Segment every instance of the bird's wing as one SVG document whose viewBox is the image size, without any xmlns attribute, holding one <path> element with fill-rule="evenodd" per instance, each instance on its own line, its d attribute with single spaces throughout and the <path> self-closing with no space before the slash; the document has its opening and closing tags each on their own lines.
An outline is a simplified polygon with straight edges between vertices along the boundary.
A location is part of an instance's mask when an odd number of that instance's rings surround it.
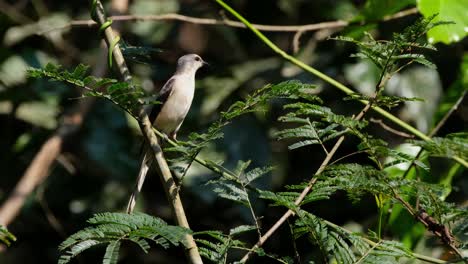
<svg viewBox="0 0 468 264">
<path fill-rule="evenodd" d="M 163 106 L 170 96 L 172 94 L 175 80 L 174 76 L 173 78 L 172 76 L 165 84 L 160 91 L 156 99 L 159 103 L 159 104 L 154 105 L 149 115 L 149 118 L 152 123 L 155 121 Z"/>
<path fill-rule="evenodd" d="M 141 192 L 141 189 L 151 165 L 152 161 L 152 152 L 148 150 L 144 151 L 144 156 L 141 164 L 139 173 L 134 191 L 132 194 L 127 207 L 127 213 L 132 213 L 136 202 L 137 195 Z M 149 115 L 149 118 L 152 123 L 155 121 L 163 106 L 173 92 L 173 88 L 175 80 L 175 78 L 173 77 L 167 81 L 160 91 L 156 98 L 156 100 L 160 103 L 153 106 Z M 141 147 L 144 149 L 144 145 Z"/>
</svg>

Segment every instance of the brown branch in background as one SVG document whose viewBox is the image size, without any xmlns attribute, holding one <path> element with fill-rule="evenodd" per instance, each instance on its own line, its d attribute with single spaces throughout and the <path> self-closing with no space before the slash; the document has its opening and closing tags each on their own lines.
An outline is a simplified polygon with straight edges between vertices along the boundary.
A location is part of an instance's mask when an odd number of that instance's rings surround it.
<svg viewBox="0 0 468 264">
<path fill-rule="evenodd" d="M 431 232 L 440 239 L 463 260 L 464 257 L 463 253 L 456 247 L 454 237 L 448 227 L 442 224 L 438 223 L 438 221 L 429 215 L 423 208 L 416 212 L 410 204 L 406 201 L 392 188 L 392 191 L 396 200 L 398 200 L 403 206 L 414 218 L 425 226 L 425 228 Z"/>
<path fill-rule="evenodd" d="M 415 14 L 419 12 L 417 8 L 416 7 L 408 9 L 404 10 L 403 10 L 394 14 L 385 16 L 383 17 L 383 21 L 387 21 L 391 20 L 396 19 L 410 15 L 411 15 Z"/>
<path fill-rule="evenodd" d="M 192 17 L 174 13 L 167 13 L 169 14 L 153 15 L 125 15 L 111 16 L 108 18 L 117 21 L 131 21 L 135 22 L 140 21 L 178 21 L 195 24 L 204 25 L 220 25 L 238 28 L 246 28 L 246 26 L 241 22 L 230 20 L 226 18 L 221 20 L 208 18 L 202 18 Z M 302 32 L 296 37 L 298 42 L 301 34 L 305 32 L 319 30 L 323 29 L 340 28 L 347 26 L 351 23 L 343 20 L 337 20 L 335 21 L 323 22 L 319 23 L 302 25 L 274 25 L 252 24 L 256 29 L 261 31 L 274 32 Z M 96 22 L 92 20 L 74 20 L 69 23 L 61 27 L 38 33 L 41 34 L 56 30 L 63 30 L 71 27 L 84 26 L 91 27 L 96 25 Z M 411 8 L 383 18 L 383 21 L 387 21 L 418 13 L 417 8 Z"/>
<path fill-rule="evenodd" d="M 294 35 L 292 44 L 293 48 L 293 53 L 295 54 L 299 51 L 300 43 L 300 39 L 304 32 L 305 31 L 297 31 Z"/>
<path fill-rule="evenodd" d="M 50 175 L 50 168 L 61 153 L 64 144 L 72 139 L 76 131 L 80 129 L 83 123 L 84 118 L 89 111 L 94 102 L 94 99 L 89 99 L 85 100 L 80 100 L 79 103 L 71 113 L 65 116 L 58 129 L 43 145 L 32 161 L 19 181 L 7 199 L 0 208 L 0 224 L 7 226 L 14 220 L 19 213 L 27 198 L 37 186 L 43 182 Z M 94 76 L 102 76 L 106 69 L 105 59 L 102 59 L 93 72 Z"/>
<path fill-rule="evenodd" d="M 204 25 L 221 25 L 239 28 L 246 28 L 243 23 L 226 19 L 220 20 L 208 18 L 202 18 L 192 17 L 174 13 L 167 13 L 169 14 L 155 15 L 130 15 L 112 16 L 108 18 L 114 21 L 178 21 L 195 24 Z M 291 25 L 289 26 L 279 25 L 280 26 L 272 25 L 252 24 L 259 30 L 273 32 L 287 32 L 308 31 L 312 31 L 327 28 L 344 27 L 350 23 L 346 21 L 338 20 L 337 21 L 325 22 L 313 24 L 301 25 Z M 96 25 L 96 22 L 92 20 L 74 20 L 62 28 L 66 28 L 72 26 L 86 26 L 90 27 Z"/>
<path fill-rule="evenodd" d="M 457 110 L 459 106 L 462 102 L 463 101 L 467 91 L 465 90 L 460 96 L 459 98 L 450 109 L 442 118 L 437 124 L 431 131 L 428 135 L 430 137 L 432 137 L 437 134 L 441 127 L 442 128 L 443 127 L 450 116 Z"/>
<path fill-rule="evenodd" d="M 27 198 L 34 190 L 41 183 L 48 177 L 52 166 L 62 152 L 64 144 L 73 141 L 74 135 L 81 127 L 87 114 L 94 104 L 95 98 L 88 98 L 79 101 L 70 112 L 65 115 L 56 131 L 42 146 L 40 150 L 35 156 L 9 196 L 0 207 L 0 224 L 7 226 L 17 217 Z M 102 51 L 98 57 L 97 63 L 93 70 L 92 75 L 98 77 L 103 76 L 107 70 L 106 59 L 107 52 Z"/>
<path fill-rule="evenodd" d="M 0 224 L 7 227 L 19 213 L 20 210 L 24 204 L 26 199 L 32 192 L 38 184 L 39 185 L 49 174 L 49 169 L 60 152 L 61 152 L 63 143 L 63 137 L 56 134 L 45 142 L 41 149 L 35 157 L 23 176 L 10 194 L 7 200 L 4 202 L 0 208 Z"/>
<path fill-rule="evenodd" d="M 142 107 L 138 111 L 138 121 L 142 132 L 153 152 L 159 174 L 168 200 L 170 204 L 175 218 L 178 225 L 190 229 L 180 197 L 177 191 L 177 187 L 171 173 L 168 165 L 163 155 L 158 139 L 152 130 L 153 128 L 146 112 Z M 112 52 L 114 60 L 118 70 L 124 81 L 132 84 L 132 77 L 127 66 L 118 43 L 113 43 L 116 37 L 111 25 L 104 29 L 104 38 L 109 48 L 111 48 L 114 44 Z M 201 264 L 203 263 L 197 246 L 193 237 L 191 234 L 186 234 L 185 238 L 187 243 L 186 254 L 190 262 L 196 264 Z M 95 13 L 97 21 L 100 26 L 107 22 L 108 20 L 101 2 L 97 0 L 96 3 Z"/>
<path fill-rule="evenodd" d="M 54 214 L 50 208 L 45 197 L 45 184 L 44 184 L 40 186 L 39 187 L 36 193 L 36 199 L 42 208 L 44 212 L 49 223 L 52 227 L 58 234 L 64 238 L 68 237 L 67 236 L 64 227 L 60 222 L 56 216 Z"/>
<path fill-rule="evenodd" d="M 380 119 L 378 119 L 370 118 L 370 121 L 374 123 L 378 124 L 385 130 L 389 131 L 389 132 L 397 135 L 402 137 L 409 138 L 414 138 L 414 136 L 401 131 L 395 129 L 387 125 Z"/>
</svg>

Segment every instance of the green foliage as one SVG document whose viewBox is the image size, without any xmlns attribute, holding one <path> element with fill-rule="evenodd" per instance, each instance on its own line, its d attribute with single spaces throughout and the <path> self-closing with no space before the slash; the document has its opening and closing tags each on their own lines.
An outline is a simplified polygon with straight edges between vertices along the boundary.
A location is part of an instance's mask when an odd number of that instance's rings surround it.
<svg viewBox="0 0 468 264">
<path fill-rule="evenodd" d="M 232 172 L 228 174 L 220 174 L 220 176 L 207 182 L 207 184 L 213 186 L 213 191 L 218 194 L 219 197 L 233 201 L 241 204 L 251 209 L 252 209 L 252 205 L 251 205 L 248 191 L 248 187 L 249 188 L 257 190 L 250 185 L 253 181 L 266 174 L 270 172 L 273 169 L 270 167 L 260 168 L 256 168 L 246 172 L 246 170 L 250 164 L 250 160 L 246 162 L 240 161 L 239 162 L 236 169 Z"/>
<path fill-rule="evenodd" d="M 214 263 L 225 263 L 228 256 L 229 250 L 233 248 L 241 248 L 247 249 L 245 247 L 245 243 L 235 238 L 241 234 L 256 229 L 256 226 L 238 226 L 238 227 L 231 229 L 229 235 L 226 235 L 219 231 L 208 231 L 198 232 L 194 234 L 197 239 L 196 240 L 199 245 L 200 254 L 205 258 L 209 260 Z"/>
<path fill-rule="evenodd" d="M 468 1 L 464 0 L 421 0 L 417 2 L 417 6 L 424 17 L 428 18 L 436 14 L 438 14 L 435 21 L 450 21 L 454 23 L 443 27 L 434 28 L 428 31 L 427 36 L 430 43 L 442 42 L 448 44 L 461 41 L 468 33 L 466 29 L 468 26 L 468 19 L 467 15 L 468 9 Z"/>
<path fill-rule="evenodd" d="M 178 246 L 185 243 L 185 235 L 191 233 L 191 231 L 181 227 L 168 225 L 161 219 L 141 213 L 128 214 L 120 213 L 99 213 L 87 221 L 93 226 L 81 230 L 67 238 L 59 247 L 60 251 L 66 251 L 61 256 L 59 260 L 60 264 L 68 263 L 74 257 L 86 250 L 97 245 L 107 244 L 106 251 L 103 259 L 103 263 L 117 263 L 121 242 L 125 240 L 130 241 L 138 245 L 144 252 L 148 252 L 150 246 L 148 241 L 151 241 L 165 248 L 172 246 Z"/>
<path fill-rule="evenodd" d="M 48 63 L 44 69 L 37 69 L 33 68 L 28 71 L 28 75 L 33 78 L 45 78 L 54 81 L 59 81 L 77 86 L 86 90 L 83 96 L 97 97 L 107 99 L 119 106 L 129 113 L 133 113 L 140 108 L 144 104 L 141 99 L 145 94 L 141 88 L 127 82 L 120 82 L 114 79 L 104 78 L 99 78 L 89 75 L 88 76 L 89 66 L 80 64 L 72 71 L 65 70 L 61 66 L 50 63 Z"/>
<path fill-rule="evenodd" d="M 164 150 L 181 153 L 178 158 L 172 160 L 173 163 L 191 163 L 196 156 L 213 141 L 223 137 L 222 129 L 229 124 L 236 118 L 243 115 L 257 111 L 265 111 L 265 109 L 272 100 L 281 98 L 292 99 L 298 99 L 319 100 L 317 97 L 310 94 L 310 90 L 314 88 L 314 86 L 297 81 L 291 80 L 272 85 L 267 85 L 257 90 L 252 94 L 247 96 L 246 100 L 234 102 L 226 111 L 222 112 L 220 118 L 211 125 L 205 133 L 200 133 L 192 132 L 189 136 L 189 141 L 180 141 L 178 145 L 174 147 L 169 147 Z M 223 171 L 227 170 L 218 164 L 210 163 L 209 165 L 217 168 Z"/>
<path fill-rule="evenodd" d="M 0 226 L 0 242 L 8 246 L 10 246 L 12 242 L 16 241 L 16 237 L 11 233 L 9 232 L 7 228 L 1 225 Z"/>
<path fill-rule="evenodd" d="M 409 98 L 409 97 L 392 96 L 388 95 L 380 95 L 376 98 L 361 94 L 355 93 L 343 99 L 346 100 L 359 100 L 372 101 L 375 105 L 388 108 L 389 109 L 399 106 L 400 104 L 404 102 L 419 101 L 423 101 L 423 99 L 414 97 Z"/>
<path fill-rule="evenodd" d="M 324 256 L 326 262 L 332 259 L 339 263 L 398 263 L 398 259 L 404 257 L 409 258 L 413 258 L 412 253 L 401 244 L 395 241 L 380 240 L 375 237 L 370 237 L 378 242 L 369 242 L 369 239 L 353 233 L 347 232 L 337 226 L 333 225 L 326 221 L 306 211 L 300 210 L 298 213 L 298 218 L 295 223 L 293 228 L 293 232 L 295 239 L 299 238 L 306 235 L 310 241 L 318 246 Z"/>
<path fill-rule="evenodd" d="M 437 137 L 433 138 L 433 141 L 428 142 L 422 141 L 418 141 L 414 140 L 409 142 L 421 147 L 428 152 L 431 156 L 451 158 L 457 156 L 465 160 L 468 160 L 468 133 L 453 133 L 455 134 L 450 134 L 443 138 Z"/>
<path fill-rule="evenodd" d="M 290 149 L 294 149 L 305 146 L 315 144 L 321 144 L 323 147 L 323 142 L 325 142 L 338 137 L 350 131 L 358 130 L 364 128 L 368 123 L 364 121 L 358 121 L 346 116 L 334 114 L 329 108 L 308 102 L 306 103 L 299 102 L 299 103 L 288 104 L 283 108 L 293 110 L 285 115 L 279 118 L 280 121 L 293 124 L 299 124 L 299 127 L 283 129 L 275 133 L 276 138 L 280 140 L 287 139 L 300 139 L 300 141 L 289 146 Z"/>
<path fill-rule="evenodd" d="M 125 58 L 131 61 L 132 61 L 144 64 L 151 64 L 153 60 L 153 55 L 156 53 L 162 52 L 162 50 L 160 49 L 150 47 L 136 46 L 130 45 L 124 41 L 122 40 L 121 39 L 119 46 L 120 47 Z"/>
<path fill-rule="evenodd" d="M 354 43 L 359 48 L 359 52 L 352 55 L 356 57 L 369 59 L 383 71 L 382 76 L 389 75 L 399 71 L 405 67 L 412 63 L 418 63 L 435 69 L 435 65 L 426 58 L 420 51 L 423 50 L 435 50 L 435 47 L 427 43 L 422 36 L 429 30 L 440 25 L 448 24 L 448 22 L 433 22 L 435 16 L 431 16 L 426 19 L 421 19 L 412 25 L 408 27 L 401 33 L 394 33 L 392 40 L 379 41 L 374 39 L 371 34 L 366 33 L 368 41 L 361 41 L 346 37 L 338 37 L 333 39 Z"/>
<path fill-rule="evenodd" d="M 243 234 L 257 229 L 255 226 L 243 225 L 231 229 L 228 235 L 216 230 L 212 231 L 211 230 L 207 231 L 198 232 L 194 234 L 200 251 L 201 256 L 213 263 L 220 263 L 218 264 L 228 263 L 228 257 L 231 252 L 240 250 L 244 252 L 250 250 L 245 242 L 242 241 L 238 238 Z M 272 254 L 268 254 L 263 249 L 259 248 L 254 251 L 257 255 L 270 258 L 277 262 L 286 264 L 293 263 L 292 259 L 288 257 L 282 257 Z"/>
</svg>

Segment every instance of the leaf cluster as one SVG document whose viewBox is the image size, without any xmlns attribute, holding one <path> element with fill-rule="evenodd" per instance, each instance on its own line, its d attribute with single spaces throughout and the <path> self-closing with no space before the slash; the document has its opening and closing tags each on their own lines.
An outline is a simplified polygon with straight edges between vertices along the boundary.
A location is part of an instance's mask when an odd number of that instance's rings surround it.
<svg viewBox="0 0 468 264">
<path fill-rule="evenodd" d="M 156 217 L 141 213 L 126 214 L 124 213 L 100 213 L 89 219 L 88 223 L 94 226 L 85 228 L 70 236 L 59 246 L 60 251 L 64 252 L 61 256 L 58 263 L 63 264 L 67 263 L 74 257 L 86 250 L 97 245 L 107 244 L 106 251 L 103 259 L 103 263 L 117 263 L 118 259 L 120 246 L 122 241 L 128 241 L 136 243 L 146 254 L 150 247 L 149 240 L 165 248 L 173 246 L 185 245 L 185 235 L 191 233 L 191 231 L 182 227 L 169 225 L 162 220 Z"/>
<path fill-rule="evenodd" d="M 271 101 L 275 99 L 287 99 L 291 100 L 296 99 L 319 100 L 316 96 L 312 95 L 311 91 L 314 87 L 313 85 L 305 84 L 295 80 L 291 80 L 272 85 L 270 84 L 258 89 L 252 94 L 247 96 L 245 100 L 235 102 L 225 111 L 221 112 L 221 117 L 210 126 L 205 133 L 192 132 L 189 136 L 189 140 L 185 141 L 180 141 L 178 145 L 174 147 L 169 147 L 164 150 L 168 151 L 181 153 L 177 159 L 171 159 L 172 163 L 191 163 L 198 154 L 212 142 L 223 137 L 223 129 L 233 121 L 237 117 L 253 112 L 264 111 Z M 227 171 L 218 164 L 211 162 L 209 165 L 222 171 Z M 186 169 L 180 169 L 184 172 Z"/>
<path fill-rule="evenodd" d="M 293 232 L 295 240 L 305 236 L 314 244 L 318 246 L 326 262 L 333 260 L 339 263 L 398 263 L 398 260 L 403 257 L 409 258 L 413 258 L 412 253 L 397 241 L 381 240 L 374 236 L 369 237 L 378 242 L 374 242 L 370 239 L 357 234 L 351 233 L 320 218 L 304 210 L 298 210 L 298 218 L 295 222 L 293 228 Z"/>
<path fill-rule="evenodd" d="M 370 59 L 377 67 L 384 71 L 399 71 L 400 64 L 404 67 L 414 62 L 424 65 L 435 69 L 435 65 L 427 59 L 425 55 L 420 52 L 422 50 L 436 50 L 435 47 L 427 42 L 424 36 L 430 29 L 440 25 L 449 24 L 449 22 L 433 22 L 435 15 L 428 18 L 421 18 L 413 24 L 405 29 L 401 32 L 394 33 L 392 40 L 375 40 L 370 33 L 366 33 L 367 40 L 363 41 L 352 39 L 354 38 L 340 36 L 333 39 L 353 43 L 359 48 L 359 52 L 351 55 L 355 57 Z"/>
<path fill-rule="evenodd" d="M 16 241 L 16 237 L 10 232 L 9 232 L 7 228 L 2 225 L 0 225 L 0 242 L 1 242 L 7 246 L 10 246 L 12 242 Z"/>
<path fill-rule="evenodd" d="M 126 111 L 132 114 L 142 106 L 152 102 L 145 102 L 140 99 L 146 96 L 142 88 L 128 82 L 120 82 L 116 79 L 104 78 L 99 78 L 88 74 L 89 66 L 81 64 L 71 71 L 64 69 L 59 65 L 49 63 L 42 69 L 33 68 L 28 70 L 28 75 L 33 78 L 45 78 L 50 80 L 63 82 L 74 85 L 86 90 L 82 97 L 94 97 L 103 98 L 109 100 Z"/>
</svg>

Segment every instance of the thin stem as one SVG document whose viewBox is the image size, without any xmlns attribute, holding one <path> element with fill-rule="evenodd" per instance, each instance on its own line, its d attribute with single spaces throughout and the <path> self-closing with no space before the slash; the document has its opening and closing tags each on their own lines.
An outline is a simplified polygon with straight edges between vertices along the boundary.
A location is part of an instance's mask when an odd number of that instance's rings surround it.
<svg viewBox="0 0 468 264">
<path fill-rule="evenodd" d="M 437 223 L 430 217 L 426 218 L 421 212 L 415 212 L 411 205 L 406 201 L 393 189 L 392 189 L 395 199 L 399 201 L 408 212 L 417 220 L 425 226 L 425 228 L 429 230 L 440 239 L 454 252 L 461 258 L 459 259 L 464 259 L 463 253 L 454 245 L 454 241 L 452 235 L 447 227 L 446 227 L 441 224 Z M 432 229 L 431 226 L 435 226 Z"/>
<path fill-rule="evenodd" d="M 443 126 L 451 115 L 456 111 L 463 100 L 467 92 L 467 90 L 465 90 L 460 96 L 450 109 L 437 124 L 431 131 L 428 136 L 431 137 L 432 137 L 438 133 L 438 132 Z"/>
<path fill-rule="evenodd" d="M 370 118 L 370 120 L 369 121 L 380 125 L 383 129 L 388 131 L 389 132 L 402 137 L 407 138 L 414 138 L 414 136 L 406 133 L 404 132 L 399 131 L 387 125 L 380 119 Z"/>
<path fill-rule="evenodd" d="M 270 48 L 285 59 L 314 75 L 349 95 L 354 94 L 354 91 L 332 78 L 288 54 L 277 46 L 236 11 L 221 0 L 215 0 L 216 2 L 240 21 L 246 25 L 256 36 Z M 383 109 L 377 106 L 372 106 L 373 110 L 380 114 L 389 120 L 423 140 L 431 142 L 431 138 L 426 135 L 402 120 Z M 468 168 L 468 162 L 457 156 L 452 158 Z M 364 104 L 368 104 L 368 100 L 359 100 Z"/>
<path fill-rule="evenodd" d="M 300 255 L 297 248 L 296 240 L 294 236 L 294 233 L 292 225 L 288 218 L 287 222 L 290 230 L 292 242 L 293 242 L 293 247 L 295 256 L 297 263 L 301 263 L 301 260 Z"/>
<path fill-rule="evenodd" d="M 360 259 L 353 264 L 357 264 L 361 263 L 361 261 L 365 259 L 372 251 L 380 245 L 380 241 L 378 242 L 374 245 L 372 245 L 372 247 L 362 255 Z"/>
<path fill-rule="evenodd" d="M 262 235 L 261 232 L 260 226 L 258 222 L 258 219 L 255 213 L 251 202 L 250 199 L 248 192 L 245 186 L 242 183 L 242 187 L 244 191 L 247 195 L 247 200 L 249 209 L 255 224 L 259 238 L 260 239 Z"/>
<path fill-rule="evenodd" d="M 197 151 L 196 150 L 196 154 L 195 152 L 190 159 L 190 160 L 189 164 L 188 164 L 179 180 L 179 183 L 177 185 L 177 192 L 178 194 L 183 183 L 183 181 L 188 172 L 199 153 L 200 153 L 201 149 Z"/>
</svg>

